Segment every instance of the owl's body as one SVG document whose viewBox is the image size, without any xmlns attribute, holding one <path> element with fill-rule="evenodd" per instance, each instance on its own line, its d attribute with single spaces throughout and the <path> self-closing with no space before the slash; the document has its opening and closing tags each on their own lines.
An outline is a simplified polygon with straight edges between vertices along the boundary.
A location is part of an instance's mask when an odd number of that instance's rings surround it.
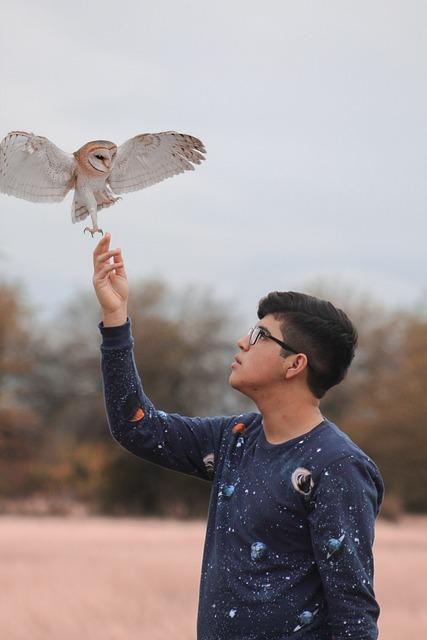
<svg viewBox="0 0 427 640">
<path fill-rule="evenodd" d="M 87 217 L 91 210 L 99 211 L 101 209 L 112 205 L 119 199 L 113 192 L 108 184 L 117 151 L 117 147 L 112 143 L 105 141 L 94 141 L 86 144 L 74 154 L 76 169 L 76 176 L 74 197 L 72 207 L 72 219 L 73 223 L 80 221 Z M 107 166 L 98 169 L 90 164 L 89 159 L 89 154 L 95 152 L 99 157 L 102 152 L 104 160 L 103 164 Z"/>
<path fill-rule="evenodd" d="M 0 192 L 35 202 L 57 202 L 63 200 L 70 189 L 75 189 L 72 207 L 72 222 L 76 223 L 90 215 L 94 228 L 86 228 L 92 233 L 103 231 L 98 228 L 97 214 L 99 210 L 112 205 L 120 199 L 116 194 L 142 189 L 186 170 L 191 170 L 204 159 L 205 150 L 201 141 L 192 136 L 171 131 L 154 134 L 141 134 L 129 140 L 118 147 L 112 142 L 101 140 L 89 142 L 72 154 L 64 153 L 46 138 L 25 132 L 14 131 L 9 133 L 0 144 Z"/>
</svg>

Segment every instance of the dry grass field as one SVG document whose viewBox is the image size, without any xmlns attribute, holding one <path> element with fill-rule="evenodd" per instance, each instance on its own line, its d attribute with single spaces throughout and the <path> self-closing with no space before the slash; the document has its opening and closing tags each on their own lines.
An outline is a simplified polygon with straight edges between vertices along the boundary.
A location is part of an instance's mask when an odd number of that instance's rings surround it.
<svg viewBox="0 0 427 640">
<path fill-rule="evenodd" d="M 129 519 L 4 516 L 0 517 L 0 639 L 6 640 L 195 640 L 198 589 L 205 527 L 203 522 L 180 522 L 151 519 Z M 407 518 L 397 525 L 379 521 L 375 546 L 375 589 L 382 608 L 380 640 L 427 639 L 427 605 L 425 579 L 427 571 L 427 518 Z"/>
</svg>

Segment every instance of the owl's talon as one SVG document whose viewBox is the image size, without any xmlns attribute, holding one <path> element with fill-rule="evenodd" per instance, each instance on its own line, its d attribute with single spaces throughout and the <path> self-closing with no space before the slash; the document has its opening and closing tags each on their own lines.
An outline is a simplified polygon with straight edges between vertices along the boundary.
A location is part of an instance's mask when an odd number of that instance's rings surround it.
<svg viewBox="0 0 427 640">
<path fill-rule="evenodd" d="M 103 230 L 98 228 L 95 228 L 85 227 L 84 232 L 85 233 L 87 229 L 90 232 L 92 237 L 95 235 L 93 234 L 98 232 L 102 234 L 100 235 L 103 235 Z"/>
</svg>

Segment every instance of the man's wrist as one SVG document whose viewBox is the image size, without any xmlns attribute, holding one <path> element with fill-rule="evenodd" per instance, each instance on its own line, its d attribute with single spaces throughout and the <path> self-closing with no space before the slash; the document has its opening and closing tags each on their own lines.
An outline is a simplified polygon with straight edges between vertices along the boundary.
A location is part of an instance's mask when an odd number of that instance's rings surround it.
<svg viewBox="0 0 427 640">
<path fill-rule="evenodd" d="M 120 326 L 126 323 L 128 315 L 127 314 L 127 309 L 123 309 L 118 311 L 110 313 L 108 312 L 103 312 L 102 317 L 103 327 L 109 327 Z"/>
<path fill-rule="evenodd" d="M 133 339 L 131 329 L 131 320 L 128 316 L 125 322 L 120 325 L 116 324 L 111 324 L 105 327 L 102 320 L 98 325 L 98 326 L 102 336 L 101 351 L 105 351 L 132 348 L 134 342 Z M 120 321 L 120 319 L 115 321 L 116 322 Z"/>
</svg>

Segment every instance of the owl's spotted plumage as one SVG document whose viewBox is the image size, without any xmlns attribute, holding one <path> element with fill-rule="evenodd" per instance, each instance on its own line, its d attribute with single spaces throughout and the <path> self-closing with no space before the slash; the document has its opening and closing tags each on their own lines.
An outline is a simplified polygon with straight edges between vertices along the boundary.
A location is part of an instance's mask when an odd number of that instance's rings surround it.
<svg viewBox="0 0 427 640">
<path fill-rule="evenodd" d="M 92 234 L 102 231 L 97 224 L 97 212 L 101 209 L 112 205 L 120 199 L 116 194 L 142 189 L 187 170 L 194 170 L 194 166 L 202 161 L 206 152 L 202 142 L 193 136 L 172 131 L 138 135 L 119 146 L 109 141 L 101 140 L 88 142 L 73 154 L 65 153 L 46 138 L 25 132 L 12 131 L 0 142 L 0 192 L 35 202 L 60 202 L 71 188 L 75 190 L 72 208 L 72 222 L 76 223 L 91 215 L 93 228 L 85 227 Z"/>
</svg>

